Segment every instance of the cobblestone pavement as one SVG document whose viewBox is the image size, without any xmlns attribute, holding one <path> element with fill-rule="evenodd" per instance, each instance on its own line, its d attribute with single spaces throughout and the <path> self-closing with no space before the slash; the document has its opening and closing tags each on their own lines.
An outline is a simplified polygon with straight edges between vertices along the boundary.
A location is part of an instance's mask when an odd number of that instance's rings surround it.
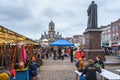
<svg viewBox="0 0 120 80">
<path fill-rule="evenodd" d="M 48 60 L 44 60 L 44 64 L 45 65 L 41 66 L 40 71 L 40 76 L 39 80 L 75 80 L 75 76 L 74 71 L 75 68 L 74 63 L 71 63 L 69 58 L 67 57 L 65 57 L 65 60 L 54 60 L 50 59 Z"/>
<path fill-rule="evenodd" d="M 76 68 L 74 65 L 74 63 L 71 63 L 69 58 L 67 57 L 65 57 L 65 60 L 54 60 L 50 59 L 46 60 L 43 60 L 44 64 L 44 65 L 40 67 L 40 72 L 38 76 L 37 75 L 37 80 L 75 80 L 76 79 L 76 75 L 75 75 L 74 71 Z M 114 72 L 118 74 L 118 72 L 116 72 L 116 68 L 117 69 L 120 67 L 117 65 L 115 66 L 106 66 L 106 70 L 107 69 Z"/>
</svg>

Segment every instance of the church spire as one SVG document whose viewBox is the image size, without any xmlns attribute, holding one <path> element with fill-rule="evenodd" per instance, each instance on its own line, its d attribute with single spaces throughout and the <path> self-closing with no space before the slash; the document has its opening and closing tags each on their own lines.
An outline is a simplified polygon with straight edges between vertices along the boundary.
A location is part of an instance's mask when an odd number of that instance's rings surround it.
<svg viewBox="0 0 120 80">
<path fill-rule="evenodd" d="M 49 24 L 49 31 L 55 31 L 55 26 L 53 21 L 51 19 L 51 22 Z"/>
<path fill-rule="evenodd" d="M 51 23 L 50 21 L 49 26 L 55 26 L 53 21 L 51 19 Z"/>
</svg>

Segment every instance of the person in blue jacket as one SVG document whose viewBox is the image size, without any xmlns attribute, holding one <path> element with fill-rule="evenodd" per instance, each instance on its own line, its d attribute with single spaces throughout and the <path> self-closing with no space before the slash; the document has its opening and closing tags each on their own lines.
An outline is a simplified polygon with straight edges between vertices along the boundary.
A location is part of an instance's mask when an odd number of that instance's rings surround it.
<svg viewBox="0 0 120 80">
<path fill-rule="evenodd" d="M 37 76 L 38 72 L 38 68 L 37 70 L 38 64 L 37 65 L 36 61 L 35 57 L 32 57 L 31 60 L 30 67 L 29 65 L 30 76 L 31 78 Z"/>
</svg>

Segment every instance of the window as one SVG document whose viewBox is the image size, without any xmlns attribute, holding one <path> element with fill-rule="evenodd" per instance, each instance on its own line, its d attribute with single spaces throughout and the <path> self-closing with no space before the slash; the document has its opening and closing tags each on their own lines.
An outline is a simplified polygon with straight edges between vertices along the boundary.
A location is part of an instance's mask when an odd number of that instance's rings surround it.
<svg viewBox="0 0 120 80">
<path fill-rule="evenodd" d="M 115 31 L 114 28 L 115 27 L 112 27 L 112 31 Z"/>
<path fill-rule="evenodd" d="M 108 34 L 110 31 L 110 29 L 108 29 Z"/>
<path fill-rule="evenodd" d="M 105 40 L 105 35 L 103 38 L 104 42 Z"/>
<path fill-rule="evenodd" d="M 118 40 L 119 39 L 118 34 L 117 32 L 116 34 L 116 39 Z"/>
<path fill-rule="evenodd" d="M 118 31 L 118 25 L 116 25 L 115 29 L 116 27 L 116 31 Z"/>
<path fill-rule="evenodd" d="M 112 31 L 118 31 L 119 26 L 117 25 L 116 25 L 112 27 Z"/>
<path fill-rule="evenodd" d="M 107 35 L 105 35 L 104 40 L 107 41 Z"/>
<path fill-rule="evenodd" d="M 113 41 L 115 38 L 115 34 L 113 34 L 112 37 Z"/>
<path fill-rule="evenodd" d="M 110 34 L 108 34 L 108 40 L 110 40 Z"/>
</svg>

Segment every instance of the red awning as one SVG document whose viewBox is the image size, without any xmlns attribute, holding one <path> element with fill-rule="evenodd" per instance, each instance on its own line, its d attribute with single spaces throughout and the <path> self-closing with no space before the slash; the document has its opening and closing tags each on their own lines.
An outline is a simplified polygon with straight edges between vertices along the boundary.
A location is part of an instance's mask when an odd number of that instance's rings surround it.
<svg viewBox="0 0 120 80">
<path fill-rule="evenodd" d="M 117 48 L 118 44 L 112 44 L 112 46 L 116 46 Z"/>
</svg>

